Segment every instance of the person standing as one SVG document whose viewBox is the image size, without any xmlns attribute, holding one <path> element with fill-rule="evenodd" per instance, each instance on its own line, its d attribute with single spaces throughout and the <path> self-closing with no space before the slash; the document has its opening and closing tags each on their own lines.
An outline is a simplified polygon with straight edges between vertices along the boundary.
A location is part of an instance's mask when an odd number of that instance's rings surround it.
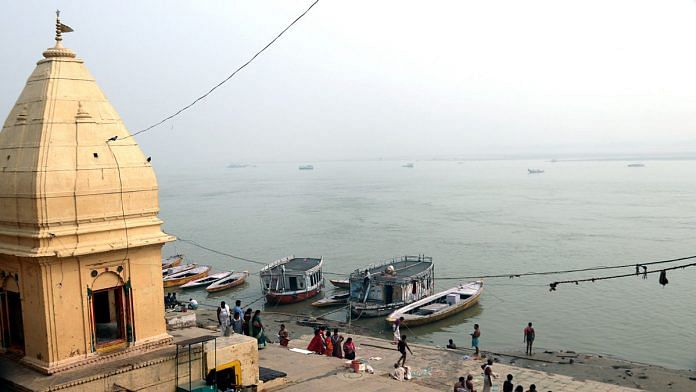
<svg viewBox="0 0 696 392">
<path fill-rule="evenodd" d="M 324 353 L 324 342 L 322 338 L 322 336 L 319 329 L 318 328 L 314 330 L 314 336 L 307 347 L 307 350 L 315 353 L 320 355 Z"/>
<path fill-rule="evenodd" d="M 222 301 L 220 305 L 217 310 L 217 316 L 220 328 L 223 335 L 226 331 L 226 329 L 230 323 L 230 310 L 228 305 L 226 305 L 225 301 Z"/>
<path fill-rule="evenodd" d="M 467 392 L 476 392 L 473 382 L 473 376 L 470 374 L 468 374 L 467 377 L 465 384 Z"/>
<path fill-rule="evenodd" d="M 264 327 L 261 320 L 260 313 L 261 315 L 261 310 L 256 310 L 252 319 L 252 327 L 251 325 L 252 332 L 252 336 L 257 339 L 257 343 L 260 348 L 265 348 L 267 340 L 264 333 Z"/>
<path fill-rule="evenodd" d="M 332 352 L 333 357 L 342 358 L 343 358 L 342 345 L 344 338 L 338 334 L 338 329 L 335 328 L 331 337 L 331 339 L 333 347 L 333 354 Z"/>
<path fill-rule="evenodd" d="M 507 379 L 503 384 L 503 392 L 513 392 L 514 386 L 513 381 L 512 383 L 513 377 L 512 373 L 507 375 Z"/>
<path fill-rule="evenodd" d="M 492 379 L 493 377 L 493 373 L 492 366 L 493 362 L 492 359 L 488 359 L 487 363 L 483 367 L 484 373 L 483 392 L 490 392 L 492 388 L 493 383 Z"/>
<path fill-rule="evenodd" d="M 526 342 L 526 354 L 528 355 L 532 355 L 532 349 L 533 343 L 535 339 L 535 331 L 533 327 L 531 322 L 529 322 L 527 327 L 524 328 L 524 335 L 523 342 Z"/>
<path fill-rule="evenodd" d="M 232 310 L 232 314 L 234 314 L 234 312 L 238 312 L 240 314 L 240 318 L 244 313 L 244 311 L 241 306 L 241 300 L 236 300 L 234 308 Z"/>
<path fill-rule="evenodd" d="M 241 315 L 240 313 L 235 311 L 233 317 L 231 321 L 231 325 L 234 332 L 234 333 L 243 334 L 243 320 L 241 319 Z"/>
<path fill-rule="evenodd" d="M 407 350 L 412 355 L 414 354 L 413 353 L 410 348 L 406 342 L 407 335 L 402 335 L 397 348 L 401 355 L 399 359 L 396 364 L 402 363 L 401 364 L 401 366 L 405 366 L 406 356 L 407 356 L 406 351 Z"/>
<path fill-rule="evenodd" d="M 245 311 L 243 318 L 243 334 L 249 336 L 251 336 L 251 326 L 252 310 L 253 309 L 249 308 Z"/>
<path fill-rule="evenodd" d="M 325 355 L 329 357 L 333 356 L 333 345 L 332 336 L 328 332 L 325 338 L 325 347 L 326 347 L 325 351 Z"/>
<path fill-rule="evenodd" d="M 474 355 L 477 359 L 480 355 L 479 344 L 479 339 L 481 334 L 479 325 L 478 324 L 474 324 L 474 332 L 470 334 L 472 337 L 472 347 L 476 348 L 475 349 L 475 353 Z"/>
<path fill-rule="evenodd" d="M 400 327 L 403 321 L 404 321 L 404 317 L 401 317 L 395 321 L 393 325 L 393 330 L 394 340 L 395 344 L 399 344 L 398 343 L 401 339 L 400 331 Z"/>
</svg>

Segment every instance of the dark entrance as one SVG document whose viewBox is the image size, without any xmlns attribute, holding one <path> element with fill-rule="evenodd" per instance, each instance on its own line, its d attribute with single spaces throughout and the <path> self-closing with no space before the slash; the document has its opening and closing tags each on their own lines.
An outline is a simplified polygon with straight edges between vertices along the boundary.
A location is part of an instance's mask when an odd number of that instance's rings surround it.
<svg viewBox="0 0 696 392">
<path fill-rule="evenodd" d="M 113 288 L 97 291 L 93 293 L 93 306 L 94 328 L 97 346 L 102 345 L 119 342 L 125 340 L 124 318 L 123 295 L 123 290 L 121 286 Z"/>
<path fill-rule="evenodd" d="M 10 291 L 0 291 L 0 322 L 2 322 L 3 342 L 6 348 L 11 351 L 24 354 L 24 342 L 23 325 L 21 303 L 19 293 Z"/>
<path fill-rule="evenodd" d="M 384 287 L 384 291 L 385 303 L 387 304 L 391 304 L 393 301 L 393 290 L 394 292 L 393 286 L 389 285 L 387 285 Z"/>
<path fill-rule="evenodd" d="M 289 281 L 290 289 L 291 291 L 295 291 L 298 290 L 298 284 L 297 277 L 289 277 Z"/>
</svg>

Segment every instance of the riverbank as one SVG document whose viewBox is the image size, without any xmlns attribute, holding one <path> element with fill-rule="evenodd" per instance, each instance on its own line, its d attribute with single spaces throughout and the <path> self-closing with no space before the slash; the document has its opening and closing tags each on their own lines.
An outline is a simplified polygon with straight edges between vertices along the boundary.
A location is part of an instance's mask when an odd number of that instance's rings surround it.
<svg viewBox="0 0 696 392">
<path fill-rule="evenodd" d="M 604 383 L 629 388 L 656 391 L 690 391 L 696 389 L 696 372 L 688 370 L 679 370 L 639 363 L 598 354 L 577 353 L 569 350 L 548 350 L 540 349 L 532 356 L 525 356 L 524 352 L 515 350 L 496 352 L 483 351 L 484 355 L 495 360 L 500 365 L 509 366 L 513 375 L 522 371 L 535 371 L 567 377 L 560 379 L 564 382 L 571 380 Z M 387 340 L 371 337 L 370 330 L 355 324 L 349 326 L 340 322 L 311 319 L 289 313 L 277 312 L 263 312 L 262 317 L 268 336 L 275 341 L 280 324 L 285 324 L 291 334 L 292 346 L 306 348 L 308 337 L 312 337 L 314 325 L 324 325 L 330 328 L 339 328 L 340 333 L 345 336 L 353 336 L 361 350 L 380 350 L 379 353 L 369 356 L 382 356 L 386 362 L 393 362 L 388 353 L 393 349 L 392 357 L 397 357 L 394 346 Z M 448 362 L 437 366 L 451 366 L 460 362 L 474 362 L 462 359 L 471 355 L 472 351 L 466 348 L 451 350 L 435 345 L 412 344 L 429 352 L 440 353 L 432 357 L 446 356 Z M 213 327 L 217 324 L 216 309 L 202 308 L 196 311 L 198 325 L 204 327 Z M 452 384 L 461 373 L 456 373 L 456 366 L 442 375 L 442 383 L 450 379 Z M 366 346 L 366 342 L 373 342 L 375 347 Z M 365 356 L 359 351 L 359 356 Z M 261 350 L 262 357 L 266 356 Z M 507 374 L 500 374 L 503 378 Z M 443 347 L 447 342 L 442 342 Z"/>
</svg>

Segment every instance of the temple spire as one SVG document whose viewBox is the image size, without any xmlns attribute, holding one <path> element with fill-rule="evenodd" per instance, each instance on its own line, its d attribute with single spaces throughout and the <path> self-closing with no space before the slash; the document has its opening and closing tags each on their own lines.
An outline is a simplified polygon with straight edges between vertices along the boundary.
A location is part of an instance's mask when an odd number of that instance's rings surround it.
<svg viewBox="0 0 696 392">
<path fill-rule="evenodd" d="M 72 32 L 74 31 L 71 27 L 64 24 L 60 21 L 60 10 L 56 10 L 56 17 L 55 32 L 56 30 L 55 40 L 56 42 L 54 47 L 46 50 L 43 54 L 45 58 L 58 57 L 68 57 L 73 58 L 75 57 L 75 53 L 68 49 L 63 47 L 62 42 L 62 33 Z"/>
</svg>

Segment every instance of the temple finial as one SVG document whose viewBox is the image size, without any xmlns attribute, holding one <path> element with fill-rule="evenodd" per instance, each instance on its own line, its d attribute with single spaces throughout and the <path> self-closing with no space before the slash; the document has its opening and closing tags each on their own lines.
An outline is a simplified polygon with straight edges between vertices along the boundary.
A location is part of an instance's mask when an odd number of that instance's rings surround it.
<svg viewBox="0 0 696 392">
<path fill-rule="evenodd" d="M 56 43 L 56 47 L 60 47 L 60 43 L 62 40 L 62 33 L 73 32 L 74 30 L 70 27 L 66 25 L 61 23 L 60 18 L 60 10 L 56 10 L 56 34 L 55 39 Z"/>
</svg>

